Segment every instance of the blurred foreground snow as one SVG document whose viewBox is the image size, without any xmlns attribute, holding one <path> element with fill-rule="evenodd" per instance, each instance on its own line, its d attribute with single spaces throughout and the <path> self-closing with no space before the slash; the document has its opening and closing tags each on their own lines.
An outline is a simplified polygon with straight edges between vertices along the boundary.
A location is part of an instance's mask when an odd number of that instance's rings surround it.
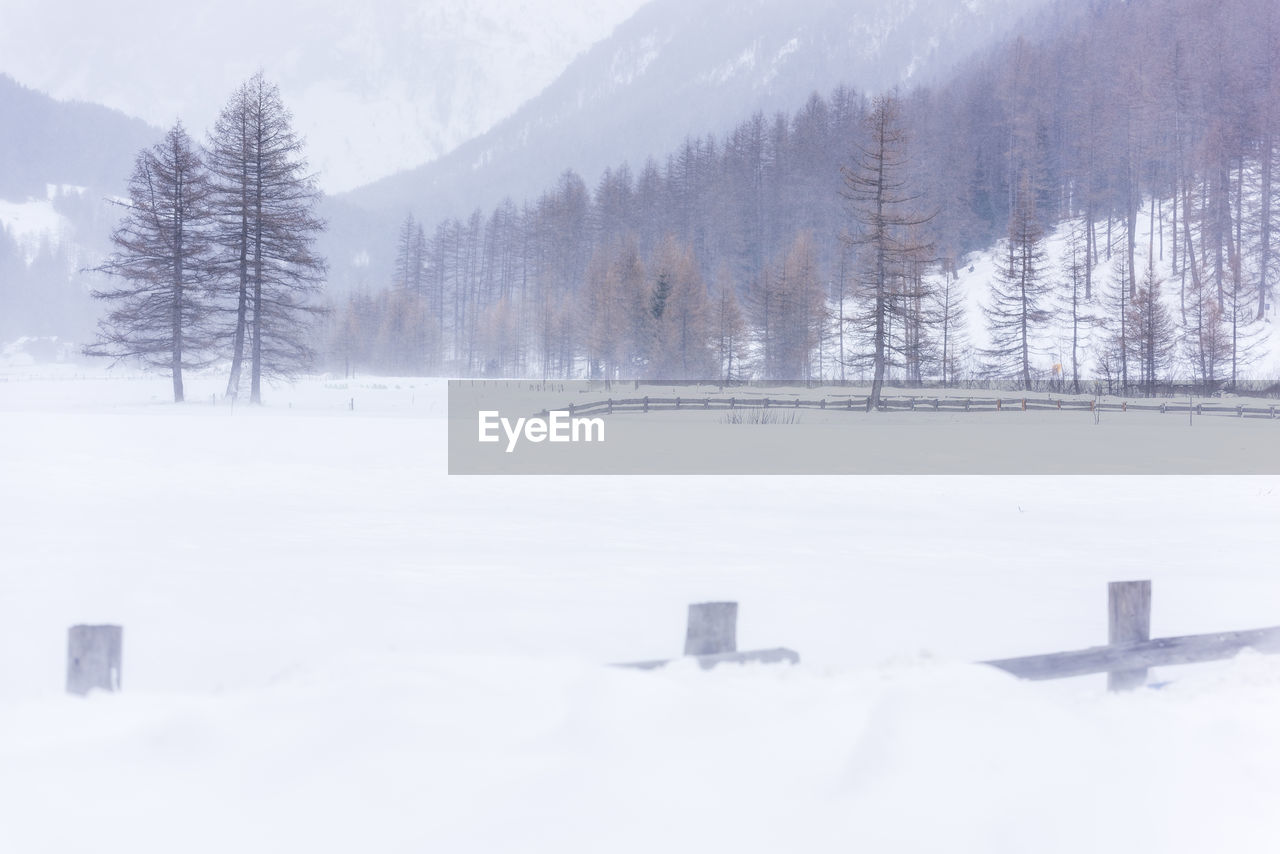
<svg viewBox="0 0 1280 854">
<path fill-rule="evenodd" d="M 1160 670 L 1166 688 L 1108 696 L 1103 677 L 1027 684 L 967 661 L 1076 648 L 1105 641 L 1105 581 L 1152 577 L 1155 636 L 1280 624 L 1280 576 L 1275 571 L 1280 478 L 785 477 L 447 478 L 443 384 L 420 380 L 316 380 L 273 390 L 267 408 L 164 404 L 165 380 L 63 376 L 9 376 L 0 389 L 0 852 L 245 852 L 838 852 L 1273 852 L 1280 849 L 1280 658 L 1246 654 L 1231 662 Z M 618 671 L 602 664 L 678 654 L 688 601 L 737 599 L 741 648 L 786 645 L 802 653 L 800 666 Z M 125 625 L 124 693 L 77 699 L 62 694 L 66 627 L 85 620 Z M 193 401 L 222 390 L 213 378 L 193 381 Z"/>
</svg>

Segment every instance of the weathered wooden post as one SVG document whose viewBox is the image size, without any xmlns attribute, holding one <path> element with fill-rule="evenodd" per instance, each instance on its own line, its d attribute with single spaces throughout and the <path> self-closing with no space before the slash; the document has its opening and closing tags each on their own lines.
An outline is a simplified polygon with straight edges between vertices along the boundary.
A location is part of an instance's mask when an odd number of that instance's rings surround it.
<svg viewBox="0 0 1280 854">
<path fill-rule="evenodd" d="M 735 602 L 708 602 L 690 604 L 688 610 L 687 632 L 684 650 L 684 655 L 711 655 L 736 652 L 736 624 L 739 605 Z"/>
<path fill-rule="evenodd" d="M 1151 580 L 1110 582 L 1108 586 L 1108 643 L 1113 646 L 1141 642 L 1150 640 L 1151 592 Z M 1132 690 L 1145 684 L 1148 673 L 1147 667 L 1137 669 L 1108 672 L 1108 689 L 1112 691 Z"/>
<path fill-rule="evenodd" d="M 68 630 L 67 692 L 83 696 L 95 688 L 113 692 L 121 689 L 122 642 L 122 627 L 114 625 L 75 625 Z"/>
</svg>

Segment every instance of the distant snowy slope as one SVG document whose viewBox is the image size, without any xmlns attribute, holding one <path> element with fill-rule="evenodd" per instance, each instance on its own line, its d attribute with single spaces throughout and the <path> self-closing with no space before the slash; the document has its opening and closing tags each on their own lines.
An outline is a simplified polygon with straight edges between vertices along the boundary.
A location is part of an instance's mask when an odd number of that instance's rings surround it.
<svg viewBox="0 0 1280 854">
<path fill-rule="evenodd" d="M 118 192 L 124 188 L 136 151 L 157 141 L 160 132 L 143 122 L 97 104 L 60 101 L 21 85 L 10 77 L 0 73 L 0 198 L 20 203 L 31 197 L 42 200 L 48 196 L 47 184 L 97 187 L 104 192 Z"/>
<path fill-rule="evenodd" d="M 1186 263 L 1174 268 L 1170 199 L 1144 199 L 1136 230 L 1135 266 L 1139 283 L 1150 264 L 1160 285 L 1160 295 L 1176 331 L 1168 372 L 1184 381 L 1197 374 L 1189 352 L 1189 325 L 1194 323 L 1192 284 Z M 1046 234 L 1043 246 L 1047 260 L 1042 270 L 1046 279 L 1055 282 L 1055 296 L 1043 305 L 1053 313 L 1048 323 L 1035 327 L 1031 356 L 1033 378 L 1054 380 L 1053 365 L 1061 365 L 1062 374 L 1069 382 L 1072 375 L 1072 318 L 1066 270 L 1071 227 L 1083 228 L 1083 220 L 1060 222 Z M 1106 373 L 1098 360 L 1108 340 L 1118 334 L 1118 317 L 1112 295 L 1120 285 L 1122 247 L 1114 249 L 1108 259 L 1105 247 L 1092 275 L 1093 292 L 1089 300 L 1080 295 L 1077 358 L 1081 380 L 1102 378 Z M 990 248 L 970 254 L 958 270 L 957 289 L 965 304 L 964 340 L 971 348 L 961 373 L 980 374 L 981 351 L 991 347 L 991 331 L 982 307 L 991 306 L 998 267 L 1006 256 L 1007 242 L 1001 241 Z M 1280 374 L 1280 318 L 1274 302 L 1269 302 L 1262 318 L 1254 318 L 1251 311 L 1243 311 L 1239 331 L 1241 356 L 1238 368 L 1240 380 L 1273 383 Z M 1251 258 L 1245 269 L 1245 278 L 1256 275 Z M 1220 379 L 1229 378 L 1229 358 L 1225 362 Z M 1105 239 L 1104 225 L 1097 224 L 1094 231 Z M 1153 230 L 1150 206 L 1158 205 Z"/>
<path fill-rule="evenodd" d="M 106 248 L 117 210 L 105 199 L 123 194 L 138 151 L 156 142 L 162 133 L 156 128 L 101 105 L 57 100 L 0 75 L 0 345 L 22 336 L 58 336 L 79 340 L 92 329 L 98 308 L 87 295 L 94 282 L 79 271 L 97 264 Z"/>
<path fill-rule="evenodd" d="M 813 90 L 825 92 L 842 83 L 867 92 L 926 81 L 1004 32 L 1041 0 L 863 0 L 853 3 L 830 0 L 654 0 L 572 64 L 549 88 L 496 128 L 440 160 L 349 194 L 351 202 L 376 211 L 416 209 L 424 216 L 456 215 L 497 201 L 509 194 L 517 198 L 543 190 L 567 167 L 580 171 L 589 182 L 604 168 L 629 159 L 634 166 L 650 155 L 662 155 L 688 136 L 723 131 L 758 110 L 794 110 Z"/>
<path fill-rule="evenodd" d="M 327 191 L 346 189 L 437 157 L 493 125 L 551 82 L 578 53 L 602 37 L 639 6 L 642 0 L 581 0 L 572 4 L 502 0 L 378 0 L 372 3 L 230 0 L 170 4 L 151 0 L 125 0 L 110 4 L 76 4 L 74 16 L 62 5 L 29 0 L 0 0 L 0 70 L 58 97 L 95 101 L 165 126 L 181 116 L 198 136 L 209 126 L 232 89 L 259 68 L 279 82 Z"/>
</svg>

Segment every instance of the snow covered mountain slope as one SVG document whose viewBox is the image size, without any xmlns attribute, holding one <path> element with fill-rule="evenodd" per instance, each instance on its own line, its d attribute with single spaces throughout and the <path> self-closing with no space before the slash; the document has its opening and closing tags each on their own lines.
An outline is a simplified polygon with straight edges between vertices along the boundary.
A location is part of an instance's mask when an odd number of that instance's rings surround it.
<svg viewBox="0 0 1280 854">
<path fill-rule="evenodd" d="M 517 198 L 546 189 L 565 168 L 574 168 L 591 183 L 602 169 L 628 159 L 635 168 L 648 156 L 664 154 L 687 136 L 723 131 L 758 110 L 795 109 L 813 91 L 825 92 L 842 83 L 867 92 L 927 81 L 1004 32 L 1041 0 L 867 0 L 859 2 L 755 0 L 654 0 L 580 57 L 546 90 L 492 130 L 437 161 L 348 194 L 351 202 L 372 210 L 417 210 L 422 218 L 464 214 L 474 207 L 491 205 L 507 194 Z"/>
<path fill-rule="evenodd" d="M 143 122 L 97 104 L 61 101 L 24 86 L 0 72 L 0 199 L 23 203 L 27 198 L 45 199 L 48 184 L 95 187 L 105 192 L 119 193 L 124 187 L 137 150 L 158 140 L 161 132 Z"/>
<path fill-rule="evenodd" d="M 279 83 L 327 191 L 339 191 L 432 159 L 486 130 L 550 83 L 574 57 L 637 8 L 643 0 L 581 0 L 572 4 L 515 0 L 384 0 L 356 4 L 326 0 L 284 0 L 265 4 L 249 0 L 174 4 L 137 0 L 108 4 L 52 4 L 28 0 L 0 0 L 0 70 L 55 96 L 98 102 L 166 127 L 180 116 L 197 135 L 210 125 L 233 87 L 260 68 Z"/>
<path fill-rule="evenodd" d="M 98 309 L 87 296 L 92 280 L 79 271 L 97 264 L 105 250 L 116 212 L 106 198 L 122 195 L 137 152 L 158 140 L 162 132 L 146 123 L 97 104 L 61 101 L 27 88 L 0 73 L 0 344 L 19 336 L 80 336 L 92 328 Z"/>
<path fill-rule="evenodd" d="M 1192 352 L 1196 314 L 1192 277 L 1185 262 L 1175 265 L 1170 200 L 1144 199 L 1136 229 L 1135 268 L 1139 285 L 1150 265 L 1159 286 L 1159 295 L 1173 327 L 1167 366 L 1159 369 L 1160 379 L 1186 381 L 1198 375 Z M 1035 325 L 1031 359 L 1033 377 L 1039 380 L 1072 379 L 1073 327 L 1068 272 L 1071 230 L 1084 228 L 1083 219 L 1058 223 L 1044 238 L 1044 278 L 1054 283 L 1054 295 L 1041 305 L 1052 313 L 1049 322 Z M 1122 235 L 1117 231 L 1114 249 L 1108 254 L 1104 248 L 1092 274 L 1092 294 L 1086 299 L 1081 289 L 1078 315 L 1076 357 L 1082 382 L 1087 379 L 1086 391 L 1109 372 L 1103 361 L 1119 331 L 1119 312 L 1116 293 L 1124 284 Z M 992 305 L 997 270 L 1006 257 L 1007 243 L 1002 241 L 989 248 L 969 255 L 958 269 L 956 286 L 965 306 L 962 342 L 961 375 L 980 376 L 983 350 L 992 346 L 990 326 L 982 307 Z M 1251 290 L 1241 301 L 1238 317 L 1239 356 L 1238 371 L 1240 381 L 1271 384 L 1280 376 L 1280 320 L 1273 300 L 1269 300 L 1261 318 L 1251 309 L 1256 298 Z M 1230 380 L 1230 357 L 1224 353 L 1216 378 L 1221 382 Z M 1256 281 L 1255 259 L 1249 258 L 1244 269 L 1245 281 Z M 1224 333 L 1230 335 L 1230 293 L 1224 302 Z M 1095 223 L 1095 233 L 1105 242 L 1105 222 Z M 1136 378 L 1139 366 L 1129 366 Z"/>
</svg>

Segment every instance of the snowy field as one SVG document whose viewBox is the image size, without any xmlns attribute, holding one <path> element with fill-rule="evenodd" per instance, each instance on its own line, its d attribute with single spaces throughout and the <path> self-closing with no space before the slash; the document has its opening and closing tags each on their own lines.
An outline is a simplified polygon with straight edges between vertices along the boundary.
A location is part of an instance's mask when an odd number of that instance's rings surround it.
<svg viewBox="0 0 1280 854">
<path fill-rule="evenodd" d="M 211 403 L 223 379 L 189 380 L 189 405 L 166 404 L 167 381 L 66 372 L 12 370 L 0 376 L 0 845 L 2 852 L 683 852 L 1269 852 L 1280 850 L 1280 658 L 1247 653 L 1230 662 L 1156 671 L 1163 688 L 1109 696 L 1102 677 L 1027 684 L 969 661 L 1085 647 L 1106 641 L 1105 582 L 1152 578 L 1154 636 L 1280 625 L 1280 477 L 446 477 L 445 386 L 429 380 L 310 381 L 270 391 L 261 410 Z M 604 664 L 678 654 L 688 602 L 737 599 L 741 648 L 787 646 L 801 652 L 801 665 L 622 671 Z M 78 699 L 63 694 L 66 628 L 82 621 L 125 626 L 123 693 Z"/>
</svg>

